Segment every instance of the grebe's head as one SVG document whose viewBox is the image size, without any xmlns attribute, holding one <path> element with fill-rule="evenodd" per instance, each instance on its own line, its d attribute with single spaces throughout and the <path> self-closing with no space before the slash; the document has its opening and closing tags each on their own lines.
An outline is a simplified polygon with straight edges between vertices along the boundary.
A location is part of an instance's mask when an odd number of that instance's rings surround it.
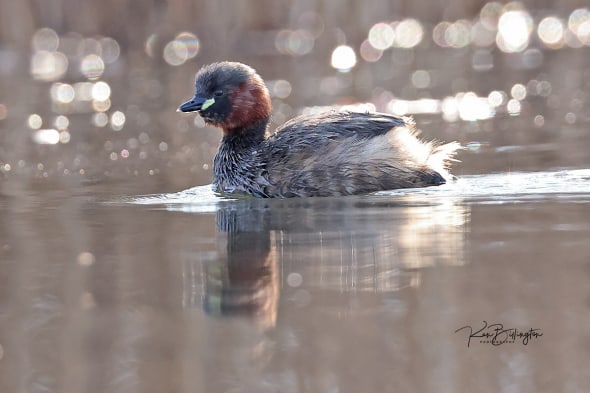
<svg viewBox="0 0 590 393">
<path fill-rule="evenodd" d="M 268 91 L 263 81 L 253 68 L 238 62 L 220 62 L 205 66 L 199 70 L 196 76 L 195 96 L 189 101 L 181 105 L 177 110 L 183 112 L 190 112 L 197 111 L 208 124 L 222 128 L 225 133 L 239 132 L 261 121 L 269 118 L 271 110 L 271 103 Z"/>
</svg>

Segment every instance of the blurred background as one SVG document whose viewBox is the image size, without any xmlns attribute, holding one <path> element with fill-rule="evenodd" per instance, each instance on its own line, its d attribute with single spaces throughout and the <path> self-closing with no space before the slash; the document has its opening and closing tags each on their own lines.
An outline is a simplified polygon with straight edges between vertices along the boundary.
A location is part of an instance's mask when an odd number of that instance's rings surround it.
<svg viewBox="0 0 590 393">
<path fill-rule="evenodd" d="M 9 392 L 421 392 L 588 392 L 590 373 L 584 366 L 590 356 L 590 291 L 590 188 L 590 6 L 587 0 L 492 2 L 469 0 L 393 1 L 317 0 L 289 1 L 107 0 L 0 0 L 0 392 Z M 274 105 L 271 128 L 296 115 L 340 107 L 414 116 L 425 138 L 460 142 L 465 146 L 452 170 L 460 178 L 443 186 L 349 197 L 277 200 L 220 198 L 206 186 L 212 179 L 212 161 L 222 134 L 193 114 L 176 113 L 177 106 L 193 95 L 194 74 L 202 65 L 221 60 L 242 61 L 256 68 L 268 85 Z M 539 328 L 544 334 L 525 345 L 517 340 L 497 346 L 473 340 L 469 349 L 463 326 L 481 327 L 484 320 L 522 331 Z"/>
<path fill-rule="evenodd" d="M 299 113 L 321 110 L 340 104 L 403 115 L 413 113 L 426 138 L 461 141 L 467 147 L 455 172 L 461 174 L 587 166 L 590 159 L 588 140 L 590 73 L 590 9 L 585 0 L 508 2 L 462 1 L 370 1 L 309 0 L 296 2 L 252 1 L 121 0 L 97 2 L 70 0 L 18 1 L 1 0 L 0 5 L 0 176 L 6 184 L 38 184 L 58 188 L 90 183 L 129 182 L 153 191 L 169 191 L 211 182 L 211 164 L 221 133 L 206 127 L 198 116 L 176 114 L 177 105 L 192 95 L 194 75 L 200 66 L 218 60 L 242 61 L 256 68 L 266 81 L 273 97 L 272 128 Z"/>
</svg>

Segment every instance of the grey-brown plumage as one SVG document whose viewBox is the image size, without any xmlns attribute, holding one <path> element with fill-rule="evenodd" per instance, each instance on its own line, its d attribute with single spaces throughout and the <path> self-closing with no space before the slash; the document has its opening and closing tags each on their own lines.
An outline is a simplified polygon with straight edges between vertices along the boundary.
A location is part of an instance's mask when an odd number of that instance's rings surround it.
<svg viewBox="0 0 590 393">
<path fill-rule="evenodd" d="M 207 122 L 223 128 L 224 134 L 219 150 L 214 160 L 214 186 L 217 191 L 227 193 L 239 192 L 259 197 L 301 197 L 363 194 L 381 190 L 433 186 L 445 183 L 446 167 L 459 147 L 457 143 L 438 145 L 418 140 L 413 120 L 381 113 L 329 112 L 317 115 L 300 116 L 289 121 L 272 133 L 266 134 L 270 112 L 270 99 L 266 88 L 254 70 L 244 64 L 223 62 L 207 66 L 197 74 L 195 98 L 179 107 L 181 111 L 199 111 Z"/>
</svg>

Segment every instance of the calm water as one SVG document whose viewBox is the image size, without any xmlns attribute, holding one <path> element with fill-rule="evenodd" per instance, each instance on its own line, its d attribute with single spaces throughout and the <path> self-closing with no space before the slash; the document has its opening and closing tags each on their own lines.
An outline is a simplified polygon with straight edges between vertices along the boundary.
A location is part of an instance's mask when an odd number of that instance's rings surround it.
<svg viewBox="0 0 590 393">
<path fill-rule="evenodd" d="M 587 392 L 590 385 L 590 242 L 590 10 L 586 1 L 576 0 L 530 9 L 520 3 L 456 2 L 374 1 L 369 8 L 360 2 L 308 1 L 286 7 L 275 2 L 146 2 L 139 10 L 135 2 L 99 3 L 85 9 L 78 1 L 32 2 L 0 1 L 0 330 L 0 392 L 143 392 L 331 392 Z M 192 94 L 193 74 L 201 64 L 229 59 L 254 65 L 267 81 L 273 100 L 272 128 L 299 113 L 317 111 L 333 105 L 362 104 L 355 108 L 414 115 L 426 139 L 457 140 L 465 146 L 452 170 L 459 180 L 436 188 L 390 191 L 357 197 L 271 200 L 221 198 L 210 191 L 212 159 L 220 133 L 205 126 L 199 117 L 176 114 L 174 109 Z"/>
<path fill-rule="evenodd" d="M 0 265 L 0 391 L 201 392 L 517 391 L 526 392 L 550 391 L 581 392 L 589 386 L 590 375 L 583 365 L 590 355 L 586 327 L 590 322 L 590 245 L 590 170 L 564 170 L 551 172 L 469 176 L 442 187 L 355 197 L 281 200 L 219 199 L 205 185 L 179 193 L 134 197 L 107 197 L 96 185 L 75 195 L 53 190 L 2 197 Z M 469 325 L 478 331 L 485 321 L 540 334 L 524 345 L 522 338 L 493 347 L 474 337 L 468 347 L 468 331 L 456 329 Z"/>
</svg>

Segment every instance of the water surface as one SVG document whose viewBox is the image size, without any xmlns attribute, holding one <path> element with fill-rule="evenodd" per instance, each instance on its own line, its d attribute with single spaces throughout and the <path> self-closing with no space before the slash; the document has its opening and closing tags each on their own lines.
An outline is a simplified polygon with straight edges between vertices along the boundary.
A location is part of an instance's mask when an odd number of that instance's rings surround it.
<svg viewBox="0 0 590 393">
<path fill-rule="evenodd" d="M 590 191 L 588 170 L 561 170 L 544 172 L 467 176 L 441 187 L 383 192 L 368 196 L 277 200 L 217 198 L 207 185 L 172 194 L 102 198 L 99 185 L 73 196 L 62 192 L 27 193 L 26 197 L 4 196 L 1 201 L 0 301 L 1 391 L 17 391 L 24 385 L 30 391 L 221 391 L 235 392 L 318 391 L 475 391 L 486 385 L 495 391 L 582 391 L 590 376 L 581 366 L 590 353 L 583 327 L 588 324 L 590 262 Z M 524 331 L 535 328 L 543 336 L 495 346 L 472 339 L 469 348 L 467 331 L 454 332 L 467 324 L 478 330 L 485 321 Z"/>
<path fill-rule="evenodd" d="M 590 72 L 588 65 L 590 10 L 583 0 L 542 4 L 480 1 L 460 2 L 372 1 L 368 8 L 364 2 L 311 1 L 284 3 L 252 1 L 131 2 L 24 2 L 0 0 L 0 392 L 155 392 L 328 392 L 332 393 L 385 392 L 587 392 L 590 380 L 587 364 L 590 357 L 590 185 Z M 364 196 L 278 200 L 220 197 L 211 192 L 212 162 L 221 135 L 196 116 L 176 114 L 175 109 L 193 94 L 194 74 L 201 65 L 220 60 L 242 61 L 258 69 L 273 97 L 272 129 L 298 114 L 342 107 L 414 116 L 424 138 L 464 144 L 452 171 L 459 179 L 440 187 L 382 192 Z"/>
</svg>

